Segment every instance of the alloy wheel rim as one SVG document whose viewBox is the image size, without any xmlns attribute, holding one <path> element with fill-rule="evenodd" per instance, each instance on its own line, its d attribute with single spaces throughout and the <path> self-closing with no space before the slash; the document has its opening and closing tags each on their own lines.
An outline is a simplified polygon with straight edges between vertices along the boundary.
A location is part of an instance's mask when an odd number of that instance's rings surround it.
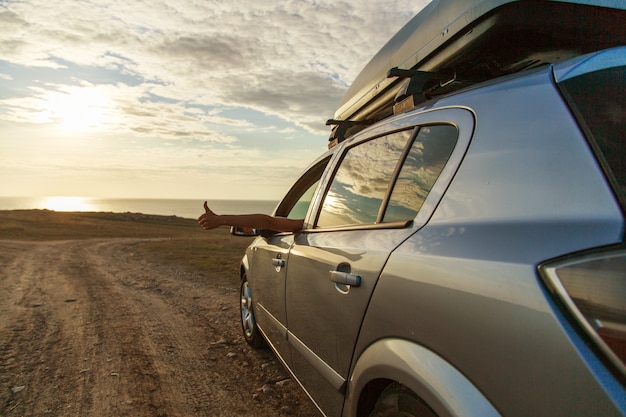
<svg viewBox="0 0 626 417">
<path fill-rule="evenodd" d="M 247 338 L 251 338 L 253 333 L 255 324 L 254 321 L 254 317 L 252 311 L 252 301 L 251 294 L 249 286 L 247 282 L 242 285 L 241 296 L 241 318 L 244 331 Z"/>
</svg>

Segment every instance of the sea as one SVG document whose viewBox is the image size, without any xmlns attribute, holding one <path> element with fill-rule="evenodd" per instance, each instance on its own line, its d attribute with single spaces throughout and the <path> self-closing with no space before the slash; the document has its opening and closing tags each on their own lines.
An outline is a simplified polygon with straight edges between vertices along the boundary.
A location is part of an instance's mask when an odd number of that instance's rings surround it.
<svg viewBox="0 0 626 417">
<path fill-rule="evenodd" d="M 141 199 L 74 197 L 70 196 L 55 196 L 53 197 L 0 197 L 0 210 L 13 210 L 44 209 L 62 212 L 104 212 L 127 213 L 139 213 L 197 219 L 204 211 L 203 206 L 204 200 L 198 199 Z M 271 214 L 277 205 L 279 201 L 265 200 L 221 200 L 217 199 L 208 201 L 210 209 L 219 214 L 241 214 L 252 213 Z"/>
</svg>

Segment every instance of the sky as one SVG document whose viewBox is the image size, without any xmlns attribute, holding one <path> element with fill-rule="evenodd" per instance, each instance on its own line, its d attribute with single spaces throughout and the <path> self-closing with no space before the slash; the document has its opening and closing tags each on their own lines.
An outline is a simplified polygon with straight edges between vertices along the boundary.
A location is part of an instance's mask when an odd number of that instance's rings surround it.
<svg viewBox="0 0 626 417">
<path fill-rule="evenodd" d="M 75 196 L 105 198 L 280 199 L 303 170 L 327 149 L 329 128 L 325 126 L 350 83 L 369 60 L 429 0 L 227 0 L 0 0 L 0 196 Z"/>
</svg>

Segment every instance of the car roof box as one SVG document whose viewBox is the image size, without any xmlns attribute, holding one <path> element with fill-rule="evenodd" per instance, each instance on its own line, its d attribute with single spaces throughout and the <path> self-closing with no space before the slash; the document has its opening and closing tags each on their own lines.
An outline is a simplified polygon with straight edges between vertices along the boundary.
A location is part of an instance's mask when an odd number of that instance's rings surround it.
<svg viewBox="0 0 626 417">
<path fill-rule="evenodd" d="M 326 123 L 334 126 L 330 140 L 341 140 L 360 130 L 365 126 L 394 114 L 407 110 L 426 100 L 475 83 L 546 64 L 559 62 L 593 51 L 626 44 L 626 0 L 539 1 L 535 0 L 434 0 L 405 25 L 372 59 L 356 78 L 342 99 L 332 119 Z"/>
</svg>

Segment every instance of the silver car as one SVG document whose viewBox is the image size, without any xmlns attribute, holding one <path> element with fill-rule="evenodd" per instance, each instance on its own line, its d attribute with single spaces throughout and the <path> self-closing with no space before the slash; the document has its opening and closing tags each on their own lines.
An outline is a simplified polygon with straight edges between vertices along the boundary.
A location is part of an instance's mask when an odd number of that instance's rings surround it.
<svg viewBox="0 0 626 417">
<path fill-rule="evenodd" d="M 303 173 L 276 209 L 275 215 L 305 219 L 305 229 L 296 233 L 262 232 L 248 248 L 241 264 L 241 315 L 244 337 L 254 348 L 268 344 L 325 416 L 410 416 L 429 417 L 626 416 L 626 249 L 624 242 L 626 202 L 626 47 L 616 47 L 500 76 L 427 98 L 352 134 L 344 134 Z"/>
</svg>

